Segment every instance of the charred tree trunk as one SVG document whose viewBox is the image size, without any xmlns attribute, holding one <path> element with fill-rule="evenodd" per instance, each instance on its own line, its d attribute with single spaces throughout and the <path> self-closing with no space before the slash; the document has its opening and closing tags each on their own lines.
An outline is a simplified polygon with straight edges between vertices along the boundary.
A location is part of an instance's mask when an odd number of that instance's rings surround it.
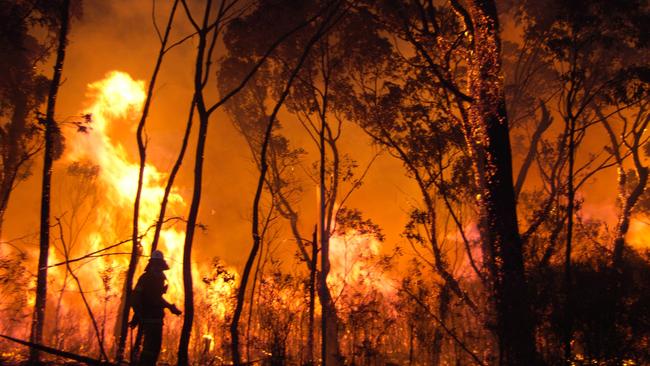
<svg viewBox="0 0 650 366">
<path fill-rule="evenodd" d="M 330 301 L 327 286 L 327 278 L 329 271 L 329 241 L 326 237 L 327 233 L 325 223 L 326 207 L 325 202 L 325 121 L 323 118 L 322 123 L 319 133 L 320 163 L 319 186 L 319 231 L 321 258 L 321 273 L 318 292 L 321 304 L 321 353 L 322 365 L 326 366 L 330 360 L 328 353 L 328 323 L 327 319 L 332 315 L 329 313 L 328 306 Z"/>
<path fill-rule="evenodd" d="M 189 364 L 189 359 L 188 350 L 194 315 L 193 290 L 193 284 L 191 268 L 191 251 L 202 191 L 202 180 L 204 153 L 208 127 L 209 115 L 206 110 L 202 94 L 200 94 L 200 88 L 198 88 L 195 95 L 196 106 L 199 117 L 199 128 L 195 158 L 194 175 L 193 194 L 186 229 L 186 235 L 183 250 L 183 271 L 184 299 L 184 316 L 179 343 L 178 358 L 178 366 L 185 366 Z M 199 42 L 199 56 L 197 56 L 197 68 L 200 68 L 205 47 L 205 35 L 200 35 Z M 200 86 L 200 77 L 201 73 L 197 70 L 198 85 Z"/>
<path fill-rule="evenodd" d="M 197 27 L 198 37 L 197 55 L 195 65 L 193 105 L 195 104 L 199 122 L 199 127 L 195 158 L 193 192 L 186 228 L 186 233 L 183 250 L 183 261 L 184 313 L 183 323 L 179 342 L 178 359 L 178 366 L 189 366 L 189 356 L 188 351 L 194 315 L 193 288 L 191 254 L 193 241 L 198 215 L 202 192 L 202 180 L 204 156 L 210 113 L 207 108 L 203 93 L 205 68 L 206 49 L 208 45 L 208 23 L 212 1 L 206 3 L 202 27 Z M 207 49 L 208 57 L 210 57 L 210 53 Z"/>
<path fill-rule="evenodd" d="M 431 351 L 432 353 L 432 366 L 437 366 L 441 364 L 441 362 L 443 351 L 443 342 L 444 338 L 443 329 L 437 328 L 435 332 Z M 449 312 L 450 294 L 450 285 L 447 283 L 445 283 L 440 290 L 438 308 L 439 317 L 441 322 L 445 322 L 447 318 L 448 310 Z"/>
<path fill-rule="evenodd" d="M 178 360 L 178 366 L 185 366 L 189 364 L 189 359 L 188 350 L 194 315 L 193 288 L 193 283 L 191 267 L 191 251 L 202 191 L 202 180 L 204 153 L 208 127 L 208 120 L 209 116 L 206 112 L 203 103 L 197 103 L 200 124 L 195 158 L 194 177 L 193 195 L 186 230 L 186 236 L 184 244 L 183 257 L 183 274 L 184 296 L 184 313 L 183 324 L 179 343 Z"/>
<path fill-rule="evenodd" d="M 60 27 L 54 73 L 49 92 L 45 120 L 45 146 L 42 185 L 39 256 L 36 293 L 30 340 L 34 343 L 42 343 L 47 293 L 47 275 L 50 235 L 50 201 L 52 166 L 54 155 L 54 140 L 59 132 L 59 128 L 54 118 L 57 97 L 60 84 L 67 43 L 67 38 L 69 27 L 69 16 L 70 0 L 63 0 L 60 10 Z M 39 352 L 35 349 L 30 349 L 29 364 L 35 364 L 39 362 Z"/>
<path fill-rule="evenodd" d="M 501 56 L 498 19 L 495 2 L 490 0 L 473 0 L 469 6 L 474 32 L 472 41 L 474 54 L 470 60 L 469 87 L 471 99 L 469 116 L 472 130 L 480 149 L 473 151 L 481 193 L 478 200 L 481 210 L 482 233 L 487 247 L 487 257 L 491 271 L 491 285 L 494 297 L 496 316 L 496 332 L 499 342 L 499 365 L 534 365 L 537 361 L 531 313 L 527 300 L 527 286 L 525 276 L 522 243 L 518 227 L 508 123 L 501 70 Z"/>
</svg>

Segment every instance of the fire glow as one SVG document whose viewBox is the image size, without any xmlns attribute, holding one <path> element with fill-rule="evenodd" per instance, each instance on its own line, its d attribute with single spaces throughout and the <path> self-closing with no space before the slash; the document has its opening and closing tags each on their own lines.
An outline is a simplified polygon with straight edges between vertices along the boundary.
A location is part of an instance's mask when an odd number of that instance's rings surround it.
<svg viewBox="0 0 650 366">
<path fill-rule="evenodd" d="M 92 229 L 82 231 L 82 248 L 68 255 L 74 257 L 101 250 L 112 244 L 129 237 L 133 208 L 132 200 L 136 192 L 139 165 L 120 140 L 114 137 L 116 130 L 134 130 L 145 99 L 145 83 L 134 79 L 126 72 L 112 71 L 103 79 L 88 85 L 89 106 L 82 111 L 82 115 L 89 115 L 92 122 L 84 133 L 72 132 L 68 134 L 64 165 L 95 167 L 92 181 L 98 197 L 91 208 L 94 223 L 86 226 Z M 328 279 L 328 285 L 337 296 L 345 296 L 345 292 L 366 293 L 376 291 L 390 298 L 394 293 L 394 284 L 373 263 L 380 254 L 381 243 L 373 237 L 351 231 L 343 235 L 334 235 L 331 239 L 331 257 L 332 271 Z M 103 253 L 99 258 L 91 258 L 73 269 L 82 280 L 84 291 L 93 294 L 89 296 L 94 309 L 104 308 L 103 315 L 99 316 L 101 323 L 111 325 L 115 323 L 120 291 L 123 285 L 123 274 L 128 266 L 128 253 L 131 249 L 131 242 L 127 240 L 120 246 Z M 142 254 L 146 257 L 150 251 L 154 225 L 157 220 L 168 176 L 150 162 L 145 165 L 139 223 L 140 232 L 144 234 L 141 240 Z M 182 247 L 185 236 L 183 222 L 163 227 L 159 245 L 171 267 L 166 273 L 169 283 L 168 300 L 179 305 L 183 303 L 182 262 Z M 228 267 L 227 271 L 235 277 L 229 281 L 219 277 L 207 284 L 205 291 L 194 291 L 203 295 L 207 321 L 226 322 L 231 311 L 230 306 L 240 277 L 234 268 Z M 186 202 L 177 189 L 173 189 L 169 197 L 168 211 L 182 217 L 186 208 Z M 73 287 L 63 267 L 56 267 L 50 272 L 58 288 L 68 291 Z M 289 292 L 280 294 L 284 303 L 296 305 L 295 312 L 303 304 Z M 193 277 L 199 279 L 203 270 L 209 271 L 207 263 L 193 262 Z M 219 330 L 209 324 L 200 324 L 198 332 L 211 337 Z M 69 311 L 81 305 L 74 296 L 66 296 L 63 304 Z M 171 317 L 166 323 L 172 334 L 180 330 L 180 318 Z M 65 261 L 60 253 L 53 252 L 51 261 Z M 143 271 L 146 260 L 140 260 L 136 277 Z M 90 321 L 79 319 L 86 329 L 90 329 Z M 210 340 L 210 352 L 214 347 L 214 341 Z M 111 344 L 106 337 L 105 344 Z"/>
<path fill-rule="evenodd" d="M 110 347 L 118 307 L 132 244 L 129 240 L 133 213 L 133 201 L 137 187 L 139 166 L 122 142 L 114 138 L 116 131 L 133 129 L 142 109 L 145 98 L 145 82 L 132 79 L 126 72 L 112 71 L 103 79 L 88 85 L 89 106 L 81 112 L 91 120 L 90 126 L 81 133 L 68 131 L 63 165 L 68 167 L 68 175 L 85 176 L 90 179 L 81 180 L 63 189 L 90 192 L 91 203 L 85 203 L 88 214 L 79 217 L 80 208 L 71 203 L 69 207 L 64 207 L 63 222 L 68 247 L 52 253 L 51 261 L 62 262 L 66 259 L 62 254 L 68 253 L 68 258 L 75 258 L 96 252 L 102 253 L 83 260 L 70 267 L 80 279 L 97 322 L 101 324 L 104 347 Z M 154 230 L 168 177 L 155 166 L 149 163 L 145 165 L 139 219 L 141 254 L 146 257 L 140 260 L 136 276 L 140 274 L 146 265 Z M 183 299 L 182 270 L 182 247 L 184 239 L 184 227 L 181 222 L 171 221 L 161 231 L 159 247 L 165 254 L 171 268 L 167 273 L 169 288 L 166 297 L 170 302 L 181 304 Z M 61 289 L 61 294 L 70 291 L 70 296 L 61 296 L 56 312 L 68 311 L 66 317 L 75 312 L 80 315 L 76 319 L 78 329 L 91 329 L 89 318 L 81 309 L 76 289 L 62 265 L 54 268 L 50 273 L 55 284 L 54 288 Z M 186 205 L 183 197 L 173 188 L 168 201 L 168 212 L 181 216 Z M 74 337 L 94 337 L 89 333 L 81 332 Z M 79 248 L 75 247 L 74 243 L 80 243 Z"/>
<path fill-rule="evenodd" d="M 93 83 L 88 86 L 88 94 L 92 99 L 91 105 L 82 112 L 90 115 L 92 120 L 91 127 L 86 134 L 75 134 L 67 151 L 66 159 L 69 163 L 86 162 L 99 166 L 97 178 L 104 197 L 96 208 L 97 214 L 96 227 L 101 229 L 90 234 L 91 251 L 100 250 L 115 240 L 114 233 L 129 234 L 120 225 L 131 221 L 133 206 L 132 198 L 136 195 L 139 165 L 128 154 L 124 146 L 111 138 L 110 131 L 126 127 L 132 130 L 134 122 L 140 114 L 145 98 L 145 82 L 134 80 L 124 72 L 112 71 L 102 80 Z M 167 178 L 159 169 L 151 164 L 145 164 L 144 177 L 140 207 L 139 227 L 144 231 L 156 223 Z M 181 256 L 184 234 L 178 227 L 165 227 L 161 233 L 161 248 L 174 264 L 169 271 L 170 289 L 168 296 L 172 302 L 182 300 L 181 266 L 174 259 Z M 110 267 L 126 268 L 128 264 L 128 257 L 123 255 L 104 256 L 99 266 L 103 269 Z M 169 205 L 172 212 L 182 210 L 185 206 L 185 201 L 177 191 L 173 190 L 169 198 Z M 146 235 L 142 238 L 143 254 L 149 254 L 153 230 L 148 230 Z M 115 125 L 117 120 L 130 125 L 126 126 Z M 117 250 L 124 253 L 124 247 Z"/>
</svg>

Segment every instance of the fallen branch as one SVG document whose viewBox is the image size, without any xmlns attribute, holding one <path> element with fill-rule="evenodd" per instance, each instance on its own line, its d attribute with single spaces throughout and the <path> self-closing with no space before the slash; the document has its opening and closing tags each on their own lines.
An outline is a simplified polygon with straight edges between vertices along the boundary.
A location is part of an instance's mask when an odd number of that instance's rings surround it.
<svg viewBox="0 0 650 366">
<path fill-rule="evenodd" d="M 88 365 L 95 366 L 117 366 L 117 364 L 91 358 L 86 356 L 80 355 L 39 344 L 14 338 L 9 336 L 3 335 L 0 334 L 0 337 L 4 338 L 10 341 L 21 344 L 34 349 L 58 356 L 73 360 L 84 363 Z M 128 363 L 124 363 L 121 365 L 128 365 Z"/>
</svg>

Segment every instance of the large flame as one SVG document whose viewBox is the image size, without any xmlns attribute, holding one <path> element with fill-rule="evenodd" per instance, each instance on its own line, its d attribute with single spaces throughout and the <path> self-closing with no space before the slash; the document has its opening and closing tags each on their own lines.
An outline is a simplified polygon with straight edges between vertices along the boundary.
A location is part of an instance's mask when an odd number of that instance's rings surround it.
<svg viewBox="0 0 650 366">
<path fill-rule="evenodd" d="M 91 127 L 84 133 L 73 133 L 68 136 L 65 162 L 69 165 L 97 167 L 89 170 L 94 174 L 93 183 L 97 187 L 98 197 L 92 204 L 93 221 L 81 234 L 83 243 L 70 255 L 77 256 L 101 250 L 113 244 L 130 238 L 134 199 L 137 187 L 139 168 L 133 135 L 146 98 L 144 82 L 132 79 L 126 72 L 112 71 L 105 78 L 88 85 L 90 104 L 82 113 L 91 116 Z M 366 293 L 377 292 L 389 297 L 394 291 L 394 286 L 377 263 L 382 244 L 374 237 L 351 231 L 331 238 L 331 271 L 328 283 L 335 297 L 348 293 Z M 79 276 L 96 312 L 104 307 L 104 323 L 110 324 L 114 322 L 124 278 L 123 274 L 128 265 L 131 242 L 128 240 L 98 258 L 92 258 L 74 269 Z M 208 339 L 218 332 L 213 322 L 224 323 L 232 310 L 232 299 L 239 278 L 235 270 L 228 267 L 226 271 L 219 269 L 217 273 L 232 273 L 232 277 L 218 276 L 206 282 L 203 290 L 196 288 L 195 295 L 204 297 L 197 302 L 198 310 L 208 312 L 199 316 L 198 332 Z M 168 176 L 149 162 L 145 167 L 140 207 L 139 228 L 144 235 L 141 241 L 144 255 L 149 255 L 153 233 L 151 229 L 157 220 Z M 184 225 L 166 225 L 161 233 L 159 247 L 165 254 L 171 268 L 166 274 L 170 283 L 166 297 L 169 301 L 181 305 L 183 297 L 182 270 L 182 246 L 185 238 Z M 305 304 L 292 288 L 280 288 L 275 294 L 278 305 L 296 313 Z M 169 196 L 168 213 L 182 216 L 186 209 L 186 201 L 176 189 Z M 64 270 L 60 268 L 51 274 L 63 287 Z M 167 322 L 172 330 L 179 329 L 173 316 Z M 273 277 L 262 280 L 271 288 L 275 288 Z M 200 278 L 198 264 L 193 264 L 194 278 Z M 120 131 L 129 131 L 127 140 L 120 140 Z M 202 274 L 215 268 L 207 268 L 208 263 L 201 263 Z M 146 260 L 141 260 L 137 272 L 142 272 Z M 215 347 L 211 339 L 209 348 Z M 74 286 L 68 283 L 68 289 Z"/>
<path fill-rule="evenodd" d="M 75 263 L 72 269 L 79 278 L 95 315 L 107 337 L 111 332 L 111 326 L 115 323 L 120 296 L 132 246 L 130 239 L 132 228 L 133 206 L 138 181 L 139 167 L 136 150 L 127 148 L 135 145 L 134 133 L 146 98 L 144 82 L 132 78 L 129 74 L 113 70 L 103 79 L 88 85 L 89 106 L 81 112 L 91 117 L 90 127 L 83 133 L 72 132 L 67 135 L 64 161 L 69 171 L 84 171 L 93 177 L 73 187 L 64 187 L 66 196 L 74 196 L 75 190 L 84 190 L 83 185 L 92 185 L 95 190 L 95 198 L 85 205 L 90 206 L 87 222 L 80 224 L 71 221 L 84 221 L 74 214 L 68 214 L 68 225 L 77 229 L 64 230 L 68 243 L 69 257 L 75 258 L 94 252 L 100 251 L 97 255 Z M 150 162 L 145 165 L 139 217 L 139 231 L 142 236 L 142 255 L 149 255 L 154 232 L 153 228 L 157 220 L 168 176 Z M 180 306 L 183 302 L 182 263 L 183 242 L 185 238 L 184 223 L 172 220 L 163 225 L 158 246 L 163 252 L 171 268 L 166 274 L 170 284 L 165 299 Z M 50 272 L 56 288 L 63 289 L 62 293 L 72 291 L 72 296 L 64 296 L 63 306 L 68 313 L 83 311 L 78 296 L 74 295 L 75 287 L 63 267 L 56 267 Z M 177 189 L 173 189 L 168 200 L 168 216 L 183 216 L 186 209 L 186 202 Z M 223 285 L 212 297 L 232 296 L 235 283 Z M 87 316 L 79 316 L 76 323 L 79 329 L 90 329 Z M 52 253 L 51 262 L 63 261 L 62 251 Z M 170 317 L 166 322 L 175 330 L 180 329 L 174 324 L 180 318 Z M 225 309 L 214 309 L 216 318 L 225 317 Z M 136 279 L 147 261 L 143 259 L 139 261 Z M 194 264 L 192 270 L 195 278 L 199 277 L 199 268 Z M 106 251 L 101 250 L 119 242 L 124 243 Z M 78 332 L 77 337 L 94 337 L 90 333 L 82 334 Z M 71 245 L 73 236 L 78 237 L 76 246 Z M 110 348 L 110 338 L 106 337 L 105 346 Z M 63 208 L 68 211 L 74 211 L 78 209 Z"/>
<path fill-rule="evenodd" d="M 122 144 L 111 137 L 111 133 L 125 128 L 134 129 L 146 98 L 144 82 L 132 79 L 126 72 L 112 71 L 106 75 L 105 79 L 90 84 L 88 88 L 92 103 L 83 113 L 90 115 L 92 120 L 91 127 L 86 134 L 76 134 L 67 150 L 66 159 L 70 162 L 89 162 L 98 166 L 97 178 L 104 197 L 98 202 L 96 230 L 88 234 L 89 244 L 89 251 L 101 250 L 120 237 L 128 236 L 133 208 L 133 200 L 135 196 L 138 182 L 139 165 Z M 151 164 L 145 164 L 141 203 L 140 204 L 139 227 L 141 234 L 156 223 L 166 183 L 166 175 Z M 172 265 L 168 275 L 170 282 L 170 300 L 179 301 L 182 297 L 181 269 L 180 262 L 174 258 L 181 258 L 184 232 L 174 227 L 165 227 L 161 233 L 160 249 L 165 253 Z M 99 271 L 109 268 L 125 268 L 128 264 L 128 256 L 121 255 L 102 257 Z M 183 197 L 176 191 L 172 191 L 169 197 L 170 212 L 180 211 L 185 205 Z M 147 234 L 142 240 L 144 254 L 148 254 L 154 230 L 148 230 Z M 118 252 L 124 252 L 129 243 Z"/>
</svg>

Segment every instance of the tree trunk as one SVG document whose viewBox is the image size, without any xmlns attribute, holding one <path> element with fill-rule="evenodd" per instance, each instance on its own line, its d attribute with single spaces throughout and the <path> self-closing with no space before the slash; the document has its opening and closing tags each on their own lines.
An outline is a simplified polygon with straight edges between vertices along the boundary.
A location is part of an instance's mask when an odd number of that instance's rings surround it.
<svg viewBox="0 0 650 366">
<path fill-rule="evenodd" d="M 648 168 L 639 163 L 637 166 L 637 174 L 638 182 L 627 198 L 623 200 L 624 195 L 625 187 L 619 187 L 619 196 L 623 201 L 621 209 L 619 213 L 619 217 L 616 229 L 616 234 L 613 247 L 613 265 L 616 270 L 620 270 L 623 266 L 623 258 L 625 243 L 625 238 L 629 228 L 632 212 L 638 201 L 645 190 L 648 180 Z M 640 161 L 636 155 L 635 160 Z"/>
<path fill-rule="evenodd" d="M 495 299 L 496 331 L 499 342 L 499 365 L 533 365 L 537 362 L 531 314 L 527 300 L 527 287 L 525 277 L 522 243 L 518 228 L 516 205 L 512 173 L 512 161 L 501 66 L 499 27 L 495 2 L 491 0 L 473 0 L 470 5 L 471 16 L 474 23 L 473 45 L 474 52 L 470 60 L 469 87 L 472 100 L 469 112 L 472 134 L 478 147 L 473 151 L 478 182 L 481 192 L 478 201 L 481 210 L 480 219 L 491 273 L 491 286 Z"/>
<path fill-rule="evenodd" d="M 437 366 L 441 364 L 442 357 L 443 353 L 443 330 L 438 327 L 435 332 L 431 351 L 432 353 L 432 366 Z M 450 296 L 450 285 L 447 283 L 445 283 L 440 290 L 438 308 L 439 317 L 441 322 L 445 322 L 449 310 Z"/>
<path fill-rule="evenodd" d="M 193 196 L 187 223 L 183 254 L 183 274 L 184 296 L 184 316 L 179 345 L 178 358 L 178 366 L 185 366 L 189 364 L 188 351 L 190 337 L 194 314 L 193 291 L 193 284 L 191 266 L 191 251 L 202 191 L 202 180 L 204 153 L 208 127 L 208 116 L 204 110 L 199 109 L 200 123 L 195 161 Z"/>
<path fill-rule="evenodd" d="M 141 248 L 139 241 L 139 211 L 144 178 L 144 172 L 146 165 L 146 143 L 144 134 L 144 130 L 151 102 L 153 92 L 157 77 L 160 70 L 171 30 L 174 17 L 179 0 L 175 0 L 173 4 L 157 58 L 148 88 L 147 94 L 140 120 L 138 124 L 136 136 L 139 156 L 139 170 L 132 222 L 132 248 L 129 265 L 127 270 L 124 288 L 120 310 L 121 314 L 118 318 L 119 324 L 119 334 L 116 360 L 122 360 L 128 331 L 127 326 L 130 309 L 130 300 L 135 272 L 137 265 Z M 155 250 L 155 245 L 157 242 L 157 236 L 154 240 L 151 251 Z M 168 194 L 166 189 L 165 201 L 161 204 L 166 207 L 166 201 Z M 157 224 L 156 229 L 156 234 L 159 234 L 159 229 Z M 165 209 L 160 209 L 163 213 Z"/>
<path fill-rule="evenodd" d="M 575 118 L 571 117 L 569 123 L 569 140 L 568 153 L 567 204 L 567 225 L 565 255 L 564 274 L 564 314 L 562 334 L 563 338 L 564 360 L 566 365 L 571 365 L 571 343 L 573 332 L 572 315 L 573 317 L 571 293 L 572 272 L 571 258 L 573 238 L 573 232 L 575 199 L 574 169 L 576 148 L 575 137 L 576 123 Z"/>
<path fill-rule="evenodd" d="M 326 127 L 324 118 L 322 118 L 322 124 L 320 132 L 320 152 L 321 156 L 320 161 L 320 219 L 321 265 L 321 275 L 318 292 L 321 304 L 321 328 L 322 333 L 321 348 L 322 366 L 328 365 L 333 366 L 340 365 L 340 353 L 338 341 L 338 324 L 336 311 L 327 282 L 327 278 L 330 270 L 329 253 L 329 230 L 327 230 L 326 215 L 325 179 L 326 174 L 325 159 L 325 140 L 324 136 Z"/>
<path fill-rule="evenodd" d="M 307 343 L 307 357 L 306 364 L 310 366 L 315 365 L 314 358 L 314 335 L 315 313 L 315 300 L 317 277 L 318 249 L 318 231 L 316 225 L 312 237 L 312 251 L 309 282 L 309 313 Z"/>
<path fill-rule="evenodd" d="M 60 10 L 60 28 L 54 72 L 49 91 L 45 121 L 45 147 L 42 186 L 39 255 L 36 294 L 30 339 L 34 343 L 42 344 L 47 292 L 47 267 L 49 251 L 50 217 L 50 198 L 52 167 L 54 151 L 54 136 L 59 133 L 59 128 L 54 118 L 57 94 L 59 89 L 67 42 L 67 38 L 69 27 L 69 14 L 70 0 L 64 0 Z M 39 363 L 39 353 L 33 347 L 30 351 L 29 364 L 35 364 Z"/>
<path fill-rule="evenodd" d="M 10 126 L 8 126 L 7 141 L 2 141 L 3 144 L 7 146 L 6 151 L 3 148 L 2 167 L 2 180 L 0 183 L 0 239 L 1 241 L 4 217 L 11 194 L 13 190 L 20 166 L 20 161 L 19 156 L 25 153 L 20 147 L 22 137 L 25 133 L 26 123 L 28 116 L 28 108 L 27 97 L 23 91 L 17 90 L 12 100 L 14 109 L 13 110 Z"/>
</svg>

